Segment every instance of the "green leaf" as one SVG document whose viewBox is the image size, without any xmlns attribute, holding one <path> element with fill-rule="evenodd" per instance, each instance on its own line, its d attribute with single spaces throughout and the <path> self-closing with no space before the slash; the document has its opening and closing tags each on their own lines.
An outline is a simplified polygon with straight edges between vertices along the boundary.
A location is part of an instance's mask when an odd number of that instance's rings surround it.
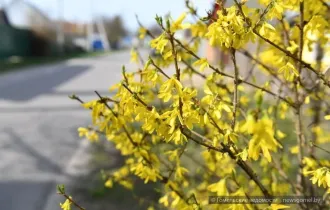
<svg viewBox="0 0 330 210">
<path fill-rule="evenodd" d="M 62 194 L 66 193 L 65 192 L 65 186 L 63 184 L 59 184 L 58 186 L 57 184 L 57 193 Z"/>
</svg>

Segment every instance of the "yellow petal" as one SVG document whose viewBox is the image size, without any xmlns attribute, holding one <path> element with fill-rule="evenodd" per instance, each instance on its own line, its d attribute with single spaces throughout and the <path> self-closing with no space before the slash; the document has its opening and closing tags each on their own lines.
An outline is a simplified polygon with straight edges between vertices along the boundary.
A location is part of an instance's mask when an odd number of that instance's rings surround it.
<svg viewBox="0 0 330 210">
<path fill-rule="evenodd" d="M 285 205 L 279 204 L 271 204 L 271 210 L 277 210 L 290 208 L 290 207 Z"/>
</svg>

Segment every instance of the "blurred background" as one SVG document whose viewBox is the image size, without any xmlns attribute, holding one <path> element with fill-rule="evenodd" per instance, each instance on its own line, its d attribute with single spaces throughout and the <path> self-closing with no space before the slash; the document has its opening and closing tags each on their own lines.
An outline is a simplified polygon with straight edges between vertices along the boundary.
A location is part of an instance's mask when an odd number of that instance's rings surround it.
<svg viewBox="0 0 330 210">
<path fill-rule="evenodd" d="M 119 82 L 122 77 L 122 66 L 125 65 L 127 71 L 135 71 L 143 65 L 130 62 L 130 48 L 138 48 L 145 61 L 151 51 L 148 37 L 143 42 L 138 39 L 139 24 L 136 19 L 136 14 L 141 23 L 155 35 L 159 35 L 161 31 L 155 21 L 156 14 L 160 16 L 171 15 L 175 20 L 182 12 L 187 11 L 184 0 L 0 0 L 0 210 L 55 210 L 60 209 L 59 203 L 64 201 L 63 197 L 56 194 L 56 184 L 65 184 L 68 193 L 82 206 L 89 210 L 108 210 L 145 209 L 151 201 L 158 202 L 159 195 L 154 190 L 160 186 L 151 184 L 147 185 L 137 182 L 133 192 L 116 185 L 111 189 L 105 188 L 100 169 L 110 172 L 119 167 L 123 161 L 113 145 L 102 140 L 92 145 L 88 140 L 79 138 L 77 128 L 91 125 L 91 115 L 75 101 L 69 99 L 68 95 L 77 94 L 84 102 L 98 98 L 93 91 L 97 91 L 102 95 L 111 97 L 113 93 L 109 92 L 109 87 Z M 221 62 L 230 68 L 228 56 L 202 42 L 198 53 L 200 57 L 206 57 L 210 63 L 217 65 Z M 215 10 L 215 0 L 191 0 L 200 16 L 207 16 L 207 12 Z M 238 65 L 243 73 L 249 74 L 254 65 L 240 53 L 237 57 Z M 283 124 L 283 132 L 287 133 L 289 138 L 294 138 L 293 125 Z M 187 38 L 189 31 L 182 31 L 177 34 L 178 38 Z M 253 53 L 257 47 L 250 42 L 246 49 Z M 261 84 L 269 79 L 258 74 L 258 82 Z M 257 0 L 249 0 L 248 3 L 251 8 L 257 5 Z M 317 55 L 315 50 L 305 56 L 313 58 Z M 174 67 L 165 70 L 174 72 Z M 198 80 L 193 80 L 194 85 L 198 85 Z M 189 17 L 186 21 L 195 21 Z M 229 5 L 234 1 L 228 0 Z"/>
<path fill-rule="evenodd" d="M 60 0 L 0 0 L 0 29 L 1 33 L 0 42 L 0 58 L 7 58 L 13 56 L 19 57 L 52 56 L 67 54 L 97 51 L 107 51 L 123 49 L 130 47 L 137 32 L 138 26 L 135 15 L 138 15 L 140 20 L 147 27 L 152 29 L 156 27 L 154 19 L 156 14 L 163 15 L 170 13 L 174 17 L 178 16 L 184 9 L 184 1 L 153 1 L 149 0 L 135 1 L 131 0 L 125 1 L 97 0 L 72 0 L 68 1 Z M 201 12 L 205 12 L 211 9 L 212 1 L 200 1 L 194 2 Z"/>
</svg>

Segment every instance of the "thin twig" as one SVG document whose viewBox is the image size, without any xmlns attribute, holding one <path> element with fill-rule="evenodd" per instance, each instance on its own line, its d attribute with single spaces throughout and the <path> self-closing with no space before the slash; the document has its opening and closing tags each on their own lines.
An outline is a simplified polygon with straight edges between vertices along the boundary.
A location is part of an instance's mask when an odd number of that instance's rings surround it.
<svg viewBox="0 0 330 210">
<path fill-rule="evenodd" d="M 70 203 L 71 203 L 79 209 L 81 210 L 85 210 L 86 209 L 82 207 L 76 202 L 71 198 L 70 199 L 70 195 L 69 197 L 65 192 L 60 192 L 62 193 L 58 193 L 60 194 L 64 196 L 64 197 L 70 201 Z"/>
<path fill-rule="evenodd" d="M 234 88 L 233 105 L 233 119 L 231 124 L 231 128 L 233 132 L 234 131 L 236 123 L 236 115 L 238 103 L 239 103 L 238 98 L 238 87 L 239 83 L 238 82 L 239 74 L 239 70 L 237 66 L 236 59 L 236 55 L 235 49 L 232 48 L 231 50 L 231 54 L 232 60 L 234 67 Z"/>
<path fill-rule="evenodd" d="M 282 100 L 284 101 L 290 106 L 294 108 L 295 106 L 295 104 L 294 104 L 285 98 L 282 97 L 277 95 L 277 94 L 267 89 L 254 84 L 247 81 L 241 80 L 243 79 L 237 79 L 238 83 L 243 83 L 255 88 L 263 91 L 273 96 L 278 97 Z M 190 54 L 196 58 L 197 59 L 202 59 L 192 51 L 186 47 L 186 46 L 182 44 L 182 42 L 176 39 L 174 40 L 184 49 Z M 234 79 L 235 77 L 226 73 L 222 72 L 217 68 L 211 65 L 208 66 L 217 73 L 221 75 L 229 78 Z"/>
<path fill-rule="evenodd" d="M 129 88 L 126 84 L 122 84 L 124 88 L 130 92 L 133 96 L 135 98 L 142 104 L 150 111 L 152 110 L 152 107 L 147 105 L 138 95 Z"/>
<path fill-rule="evenodd" d="M 323 148 L 315 144 L 316 143 L 311 142 L 311 143 L 314 147 L 319 149 L 329 154 L 330 154 L 330 151 Z"/>
</svg>

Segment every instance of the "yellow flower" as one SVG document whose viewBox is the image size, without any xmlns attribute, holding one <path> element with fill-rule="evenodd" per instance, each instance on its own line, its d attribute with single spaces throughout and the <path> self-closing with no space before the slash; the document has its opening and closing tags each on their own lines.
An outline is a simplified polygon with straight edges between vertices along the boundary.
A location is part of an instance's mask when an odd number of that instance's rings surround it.
<svg viewBox="0 0 330 210">
<path fill-rule="evenodd" d="M 310 102 L 310 97 L 308 95 L 305 99 L 304 103 L 307 104 L 311 103 Z"/>
<path fill-rule="evenodd" d="M 169 52 L 164 53 L 163 57 L 164 59 L 165 60 L 166 60 L 172 56 L 172 50 L 167 51 Z"/>
<path fill-rule="evenodd" d="M 323 118 L 326 120 L 330 120 L 330 115 L 327 115 Z"/>
<path fill-rule="evenodd" d="M 294 41 L 290 41 L 290 45 L 292 46 L 286 48 L 289 52 L 293 54 L 298 48 L 298 46 Z"/>
<path fill-rule="evenodd" d="M 114 187 L 113 186 L 113 181 L 110 179 L 108 179 L 105 183 L 105 187 L 110 188 Z"/>
<path fill-rule="evenodd" d="M 89 102 L 87 102 L 81 105 L 85 108 L 88 109 L 94 108 L 93 107 L 97 104 L 97 100 L 93 100 Z"/>
<path fill-rule="evenodd" d="M 171 24 L 170 30 L 172 33 L 178 30 L 185 29 L 189 27 L 191 25 L 189 24 L 182 24 L 182 23 L 186 17 L 186 15 L 188 14 L 184 13 L 180 15 L 178 19 Z"/>
<path fill-rule="evenodd" d="M 99 140 L 99 135 L 95 132 L 97 131 L 91 131 L 87 136 L 87 137 L 90 141 L 94 142 Z"/>
<path fill-rule="evenodd" d="M 275 17 L 280 20 L 281 18 L 282 20 L 282 16 L 284 9 L 278 2 L 274 1 L 274 3 L 271 10 L 268 13 L 268 18 L 269 16 L 271 20 L 273 18 Z"/>
<path fill-rule="evenodd" d="M 169 205 L 168 195 L 166 195 L 164 196 L 159 199 L 159 203 L 163 204 L 165 207 L 168 207 Z"/>
<path fill-rule="evenodd" d="M 133 49 L 131 51 L 131 62 L 138 62 L 138 56 L 137 52 Z"/>
<path fill-rule="evenodd" d="M 236 155 L 238 156 L 244 161 L 246 161 L 248 157 L 248 152 L 246 148 L 241 152 Z"/>
<path fill-rule="evenodd" d="M 71 203 L 69 199 L 65 199 L 67 200 L 62 204 L 61 202 L 60 205 L 61 209 L 64 210 L 71 210 Z"/>
<path fill-rule="evenodd" d="M 195 24 L 192 24 L 190 28 L 191 30 L 192 36 L 203 37 L 207 32 L 207 28 L 206 24 L 205 24 L 200 21 Z"/>
<path fill-rule="evenodd" d="M 249 143 L 248 154 L 253 160 L 258 160 L 261 151 L 263 153 L 265 158 L 270 162 L 271 162 L 271 156 L 269 151 L 273 151 L 276 152 L 278 147 L 282 148 L 281 147 L 281 145 L 275 140 L 274 135 L 273 125 L 273 121 L 267 117 L 265 117 L 257 121 L 256 121 L 252 115 L 249 115 L 247 118 L 246 123 L 241 127 L 241 131 L 249 134 L 253 134 L 252 138 Z"/>
<path fill-rule="evenodd" d="M 140 39 L 144 39 L 147 31 L 145 28 L 141 27 L 139 30 L 139 37 Z"/>
<path fill-rule="evenodd" d="M 275 28 L 273 26 L 268 23 L 263 23 L 259 30 L 260 35 L 265 37 L 269 37 L 271 36 L 271 32 L 274 32 L 275 30 Z"/>
<path fill-rule="evenodd" d="M 271 1 L 272 0 L 259 0 L 259 3 L 264 5 L 268 5 Z"/>
<path fill-rule="evenodd" d="M 286 80 L 291 81 L 294 79 L 294 76 L 299 76 L 299 73 L 295 67 L 289 62 L 287 62 L 287 64 L 279 69 L 278 73 L 283 73 L 284 77 Z"/>
<path fill-rule="evenodd" d="M 202 58 L 198 60 L 193 63 L 193 66 L 200 66 L 200 70 L 203 71 L 205 68 L 209 68 L 209 64 L 206 58 Z"/>
<path fill-rule="evenodd" d="M 127 180 L 123 180 L 119 181 L 119 184 L 126 188 L 127 189 L 131 189 L 129 190 L 133 189 L 133 185 L 132 182 L 131 182 Z"/>
<path fill-rule="evenodd" d="M 154 39 L 150 42 L 150 46 L 155 49 L 162 54 L 166 45 L 167 45 L 168 41 L 168 39 L 166 39 L 166 37 L 164 33 L 162 34 L 158 37 Z"/>
<path fill-rule="evenodd" d="M 279 139 L 281 139 L 286 137 L 286 134 L 279 130 L 278 131 L 277 129 L 276 134 Z"/>
<path fill-rule="evenodd" d="M 317 170 L 307 172 L 306 175 L 312 174 L 312 178 L 309 180 L 312 180 L 313 185 L 314 184 L 318 183 L 319 188 L 321 185 L 325 188 L 326 188 L 330 187 L 330 169 L 326 167 L 321 167 L 323 168 L 315 169 Z"/>
<path fill-rule="evenodd" d="M 299 148 L 298 146 L 294 146 L 290 148 L 290 152 L 293 154 L 298 154 Z"/>
<path fill-rule="evenodd" d="M 166 102 L 170 100 L 172 96 L 172 90 L 175 89 L 181 96 L 182 90 L 182 85 L 177 79 L 173 78 L 172 78 L 168 80 L 163 84 L 162 84 L 160 88 L 158 97 Z"/>
<path fill-rule="evenodd" d="M 271 204 L 270 209 L 271 210 L 278 210 L 290 208 L 290 207 L 285 205 L 279 204 Z"/>
<path fill-rule="evenodd" d="M 208 190 L 212 192 L 216 192 L 217 194 L 217 196 L 227 196 L 229 195 L 226 184 L 226 178 L 223 179 L 216 183 L 212 184 L 207 187 L 207 191 Z"/>
<path fill-rule="evenodd" d="M 81 127 L 78 128 L 79 137 L 83 137 L 88 135 L 89 131 L 89 129 Z"/>
<path fill-rule="evenodd" d="M 209 25 L 207 33 L 205 35 L 208 39 L 211 46 L 218 46 L 227 48 L 232 47 L 236 49 L 240 48 L 248 42 L 253 36 L 250 29 L 246 27 L 242 15 L 237 15 L 237 11 L 235 6 L 231 7 L 227 8 L 227 15 L 224 15 L 221 11 L 217 11 L 218 17 L 217 21 Z"/>
<path fill-rule="evenodd" d="M 182 167 L 181 168 L 180 166 L 176 168 L 175 174 L 175 178 L 178 179 L 182 179 L 184 175 L 184 174 L 189 172 L 186 168 Z"/>
</svg>

